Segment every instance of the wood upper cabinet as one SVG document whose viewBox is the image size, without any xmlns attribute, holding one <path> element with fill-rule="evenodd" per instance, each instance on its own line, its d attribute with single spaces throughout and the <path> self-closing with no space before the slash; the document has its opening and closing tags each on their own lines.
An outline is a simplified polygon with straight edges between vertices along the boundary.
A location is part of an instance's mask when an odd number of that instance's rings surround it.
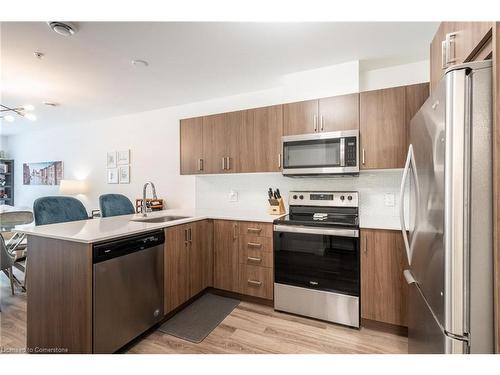
<svg viewBox="0 0 500 375">
<path fill-rule="evenodd" d="M 445 71 L 448 67 L 470 61 L 486 59 L 491 58 L 491 52 L 492 22 L 442 22 L 439 27 L 431 43 L 430 51 L 431 69 L 431 91 L 435 88 L 443 76 Z M 485 47 L 488 50 L 484 51 Z"/>
<path fill-rule="evenodd" d="M 189 224 L 166 228 L 165 231 L 166 240 L 165 245 L 165 253 L 164 260 L 165 264 L 164 289 L 165 293 L 164 306 L 165 313 L 168 313 L 185 302 L 190 298 L 189 281 L 189 249 L 188 234 Z"/>
<path fill-rule="evenodd" d="M 184 119 L 180 121 L 180 171 L 181 175 L 204 173 L 203 166 L 204 168 L 203 151 L 203 119 L 199 116 L 198 118 Z"/>
<path fill-rule="evenodd" d="M 283 105 L 280 105 L 251 109 L 246 111 L 246 117 L 245 126 L 241 128 L 239 144 L 240 148 L 240 172 L 279 172 L 281 169 L 281 137 L 283 133 Z"/>
<path fill-rule="evenodd" d="M 430 86 L 428 82 L 424 83 L 405 86 L 405 121 L 407 129 L 407 139 L 409 142 L 409 125 L 411 120 L 422 106 L 429 96 L 429 88 Z"/>
<path fill-rule="evenodd" d="M 204 173 L 232 173 L 239 172 L 240 160 L 240 147 L 239 143 L 241 130 L 246 126 L 246 120 L 245 111 L 238 111 L 207 116 L 203 117 L 203 139 L 204 161 Z"/>
<path fill-rule="evenodd" d="M 408 287 L 403 275 L 404 270 L 407 264 L 403 241 L 400 231 L 361 229 L 361 318 L 403 326 L 407 326 L 407 301 Z"/>
<path fill-rule="evenodd" d="M 316 132 L 318 129 L 318 123 L 319 119 L 318 116 L 319 100 L 309 100 L 300 102 L 283 104 L 283 134 L 286 136 L 290 135 L 307 134 Z"/>
<path fill-rule="evenodd" d="M 359 129 L 359 93 L 344 95 L 320 99 L 319 102 L 319 131 L 329 132 L 334 131 L 350 130 Z"/>
<path fill-rule="evenodd" d="M 214 220 L 214 227 L 214 287 L 219 289 L 238 292 L 239 288 L 238 269 L 238 223 L 233 221 L 219 220 Z"/>
<path fill-rule="evenodd" d="M 405 86 L 393 88 L 363 92 L 360 95 L 360 169 L 378 169 L 403 168 L 404 166 L 407 148 L 407 133 L 405 109 Z"/>
</svg>

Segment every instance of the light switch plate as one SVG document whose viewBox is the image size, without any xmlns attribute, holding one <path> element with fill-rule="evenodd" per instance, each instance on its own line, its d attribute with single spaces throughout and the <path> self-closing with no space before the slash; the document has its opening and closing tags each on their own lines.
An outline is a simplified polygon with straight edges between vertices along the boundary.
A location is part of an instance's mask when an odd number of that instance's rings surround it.
<svg viewBox="0 0 500 375">
<path fill-rule="evenodd" d="M 385 193 L 384 196 L 384 202 L 385 206 L 392 207 L 396 206 L 395 205 L 395 197 L 394 193 Z"/>
<path fill-rule="evenodd" d="M 234 190 L 231 190 L 229 194 L 229 202 L 237 202 L 238 200 L 238 192 Z"/>
</svg>

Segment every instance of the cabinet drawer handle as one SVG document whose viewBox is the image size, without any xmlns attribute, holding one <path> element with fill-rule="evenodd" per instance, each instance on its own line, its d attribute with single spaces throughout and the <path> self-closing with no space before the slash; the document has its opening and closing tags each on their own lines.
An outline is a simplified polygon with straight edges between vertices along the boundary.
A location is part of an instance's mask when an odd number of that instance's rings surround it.
<svg viewBox="0 0 500 375">
<path fill-rule="evenodd" d="M 248 259 L 246 260 L 253 262 L 258 262 L 258 263 L 262 262 L 262 259 L 261 258 L 251 257 L 250 256 L 246 258 Z"/>
<path fill-rule="evenodd" d="M 322 114 L 321 116 L 321 131 L 325 130 L 324 129 L 324 118 Z"/>
<path fill-rule="evenodd" d="M 203 171 L 203 159 L 199 158 L 201 159 L 198 159 L 198 169 L 199 171 Z"/>
<path fill-rule="evenodd" d="M 315 114 L 313 118 L 314 132 L 317 132 L 318 130 L 318 116 L 316 115 Z"/>
<path fill-rule="evenodd" d="M 362 152 L 362 164 L 365 165 L 365 150 L 363 147 Z"/>
<path fill-rule="evenodd" d="M 249 242 L 247 244 L 248 247 L 261 248 L 262 248 L 262 244 L 259 243 Z"/>
<path fill-rule="evenodd" d="M 259 233 L 263 230 L 260 228 L 253 228 L 249 227 L 248 229 L 247 227 L 247 231 L 250 233 Z"/>
<path fill-rule="evenodd" d="M 248 285 L 255 286 L 261 287 L 262 283 L 261 281 L 254 280 L 248 279 L 250 280 L 247 280 Z"/>
<path fill-rule="evenodd" d="M 221 169 L 223 170 L 227 169 L 225 167 L 225 159 L 226 158 L 222 157 Z"/>
<path fill-rule="evenodd" d="M 281 168 L 281 153 L 279 153 L 278 156 L 278 168 Z"/>
<path fill-rule="evenodd" d="M 230 159 L 230 157 L 226 157 L 226 169 L 229 170 L 231 169 L 230 164 L 231 157 Z"/>
<path fill-rule="evenodd" d="M 233 240 L 236 240 L 238 236 L 237 233 L 237 224 L 234 224 L 233 227 Z"/>
</svg>

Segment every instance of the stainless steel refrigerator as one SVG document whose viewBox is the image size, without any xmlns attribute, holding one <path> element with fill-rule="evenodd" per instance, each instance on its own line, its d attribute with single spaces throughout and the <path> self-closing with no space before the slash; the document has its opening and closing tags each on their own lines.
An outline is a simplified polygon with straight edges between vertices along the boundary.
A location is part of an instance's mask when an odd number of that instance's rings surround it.
<svg viewBox="0 0 500 375">
<path fill-rule="evenodd" d="M 492 65 L 490 61 L 458 65 L 448 69 L 439 85 L 411 121 L 409 133 L 409 149 L 402 180 L 399 206 L 401 222 L 402 230 L 409 266 L 404 272 L 409 288 L 408 323 L 409 353 L 492 353 L 494 348 L 493 317 L 493 259 L 492 168 Z M 405 212 L 405 194 L 409 194 L 409 211 Z"/>
</svg>

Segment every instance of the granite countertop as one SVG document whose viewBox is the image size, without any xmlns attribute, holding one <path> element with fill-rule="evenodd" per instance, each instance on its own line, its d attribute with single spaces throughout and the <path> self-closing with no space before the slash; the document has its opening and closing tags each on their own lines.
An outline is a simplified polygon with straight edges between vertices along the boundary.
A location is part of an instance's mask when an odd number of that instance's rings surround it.
<svg viewBox="0 0 500 375">
<path fill-rule="evenodd" d="M 206 219 L 211 219 L 264 222 L 271 223 L 280 216 L 276 215 L 270 215 L 266 212 L 252 211 L 225 211 L 185 209 L 168 209 L 166 210 L 148 213 L 148 218 L 167 216 L 185 216 L 186 218 L 167 222 L 153 223 L 149 222 L 131 221 L 137 219 L 144 219 L 141 214 L 124 215 L 105 218 L 99 218 L 63 223 L 38 226 L 19 226 L 13 231 L 25 233 L 30 235 L 76 242 L 85 243 L 93 243 L 173 226 Z"/>
</svg>

